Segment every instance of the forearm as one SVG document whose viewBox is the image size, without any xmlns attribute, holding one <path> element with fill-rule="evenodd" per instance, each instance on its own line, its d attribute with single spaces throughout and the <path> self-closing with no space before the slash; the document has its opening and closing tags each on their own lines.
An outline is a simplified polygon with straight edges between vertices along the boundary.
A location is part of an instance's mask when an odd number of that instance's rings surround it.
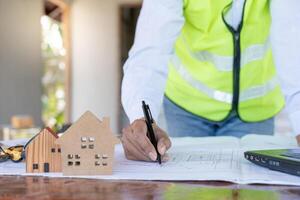
<svg viewBox="0 0 300 200">
<path fill-rule="evenodd" d="M 147 60 L 153 60 L 157 61 L 156 66 L 160 66 L 164 70 L 156 71 L 145 63 L 133 62 L 135 66 L 129 67 L 125 73 L 122 85 L 122 101 L 125 111 L 131 122 L 144 116 L 141 107 L 142 100 L 145 100 L 151 108 L 152 114 L 156 121 L 161 107 L 167 75 L 167 68 L 168 56 L 163 57 L 157 55 L 153 55 L 154 58 L 147 57 Z M 130 63 L 125 64 L 130 66 Z"/>
<path fill-rule="evenodd" d="M 124 77 L 122 85 L 122 103 L 126 113 L 131 122 L 143 116 L 141 105 L 141 101 L 144 100 L 150 105 L 152 112 L 153 118 L 157 119 L 159 113 L 161 108 L 164 91 L 168 72 L 168 61 L 173 52 L 174 42 L 179 34 L 184 21 L 182 13 L 183 5 L 182 0 L 144 0 L 140 16 L 138 21 L 134 44 L 129 54 L 129 58 L 124 66 Z"/>
</svg>

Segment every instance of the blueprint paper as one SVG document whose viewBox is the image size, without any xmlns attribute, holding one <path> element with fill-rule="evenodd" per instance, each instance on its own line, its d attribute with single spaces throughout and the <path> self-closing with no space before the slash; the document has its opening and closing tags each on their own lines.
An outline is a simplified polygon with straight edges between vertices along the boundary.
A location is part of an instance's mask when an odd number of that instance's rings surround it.
<svg viewBox="0 0 300 200">
<path fill-rule="evenodd" d="M 130 161 L 125 158 L 122 146 L 117 144 L 116 148 L 113 175 L 107 176 L 73 176 L 79 178 L 102 179 L 121 180 L 153 180 L 176 181 L 204 181 L 211 180 L 226 181 L 243 184 L 257 183 L 289 185 L 300 185 L 300 177 L 269 170 L 255 165 L 244 159 L 243 155 L 244 151 L 251 149 L 289 148 L 298 148 L 294 138 L 253 135 L 248 135 L 241 139 L 232 137 L 182 138 L 172 138 L 173 145 L 169 152 L 170 160 L 160 165 L 156 162 L 150 162 Z M 25 174 L 25 163 L 17 163 L 7 162 L 0 164 L 0 175 L 33 175 L 53 177 L 63 177 L 62 173 Z"/>
</svg>

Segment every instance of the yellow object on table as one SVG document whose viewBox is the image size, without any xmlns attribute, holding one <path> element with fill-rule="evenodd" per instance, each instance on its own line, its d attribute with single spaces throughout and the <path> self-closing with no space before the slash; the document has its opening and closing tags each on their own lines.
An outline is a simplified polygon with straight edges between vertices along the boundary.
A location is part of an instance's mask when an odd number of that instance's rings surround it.
<svg viewBox="0 0 300 200">
<path fill-rule="evenodd" d="M 0 153 L 0 162 L 3 162 L 9 159 L 10 159 L 14 162 L 18 162 L 22 160 L 23 160 L 24 156 L 23 155 L 23 151 L 24 147 L 23 145 L 19 145 L 17 146 L 13 146 L 8 148 L 2 149 L 4 148 L 0 147 L 1 152 Z"/>
</svg>

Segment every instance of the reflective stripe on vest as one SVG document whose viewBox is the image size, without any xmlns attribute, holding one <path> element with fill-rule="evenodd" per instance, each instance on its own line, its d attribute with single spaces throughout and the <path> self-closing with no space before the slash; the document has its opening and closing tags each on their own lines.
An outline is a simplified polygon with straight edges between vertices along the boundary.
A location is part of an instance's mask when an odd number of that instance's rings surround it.
<svg viewBox="0 0 300 200">
<path fill-rule="evenodd" d="M 233 56 L 223 56 L 215 54 L 212 53 L 207 51 L 203 51 L 193 52 L 187 44 L 186 41 L 182 35 L 182 37 L 183 43 L 188 50 L 191 56 L 199 61 L 204 62 L 209 62 L 213 64 L 219 71 L 232 71 L 233 61 Z M 265 42 L 264 44 L 258 44 L 247 47 L 242 53 L 241 56 L 241 68 L 251 62 L 263 59 L 267 52 L 270 50 L 271 46 L 270 42 L 270 38 L 268 38 Z"/>
<path fill-rule="evenodd" d="M 199 91 L 205 94 L 211 98 L 218 101 L 230 104 L 232 103 L 233 94 L 225 92 L 219 90 L 215 90 L 200 81 L 195 79 L 186 69 L 180 61 L 178 57 L 174 55 L 171 60 L 172 65 L 184 80 Z M 264 85 L 260 85 L 254 86 L 240 93 L 240 102 L 242 102 L 253 99 L 265 96 L 267 94 L 280 84 L 279 83 L 278 79 L 275 75 L 271 80 L 267 81 Z"/>
</svg>

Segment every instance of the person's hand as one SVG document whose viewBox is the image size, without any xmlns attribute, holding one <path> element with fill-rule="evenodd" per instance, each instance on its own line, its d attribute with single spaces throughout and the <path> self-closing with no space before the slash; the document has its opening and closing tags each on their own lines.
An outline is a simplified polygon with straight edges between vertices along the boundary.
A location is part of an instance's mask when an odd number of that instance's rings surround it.
<svg viewBox="0 0 300 200">
<path fill-rule="evenodd" d="M 296 136 L 296 140 L 297 140 L 299 147 L 300 145 L 300 134 Z"/>
<path fill-rule="evenodd" d="M 123 146 L 126 158 L 130 160 L 151 161 L 156 161 L 157 157 L 156 151 L 154 147 L 147 136 L 147 127 L 146 123 L 144 119 L 138 119 L 140 120 L 135 120 L 132 124 L 122 130 L 122 137 L 121 139 Z M 155 124 L 153 124 L 153 128 L 156 138 L 158 142 L 157 145 L 158 151 L 162 157 L 162 162 L 167 160 L 166 152 L 171 146 L 171 142 L 166 132 L 164 131 Z"/>
</svg>

